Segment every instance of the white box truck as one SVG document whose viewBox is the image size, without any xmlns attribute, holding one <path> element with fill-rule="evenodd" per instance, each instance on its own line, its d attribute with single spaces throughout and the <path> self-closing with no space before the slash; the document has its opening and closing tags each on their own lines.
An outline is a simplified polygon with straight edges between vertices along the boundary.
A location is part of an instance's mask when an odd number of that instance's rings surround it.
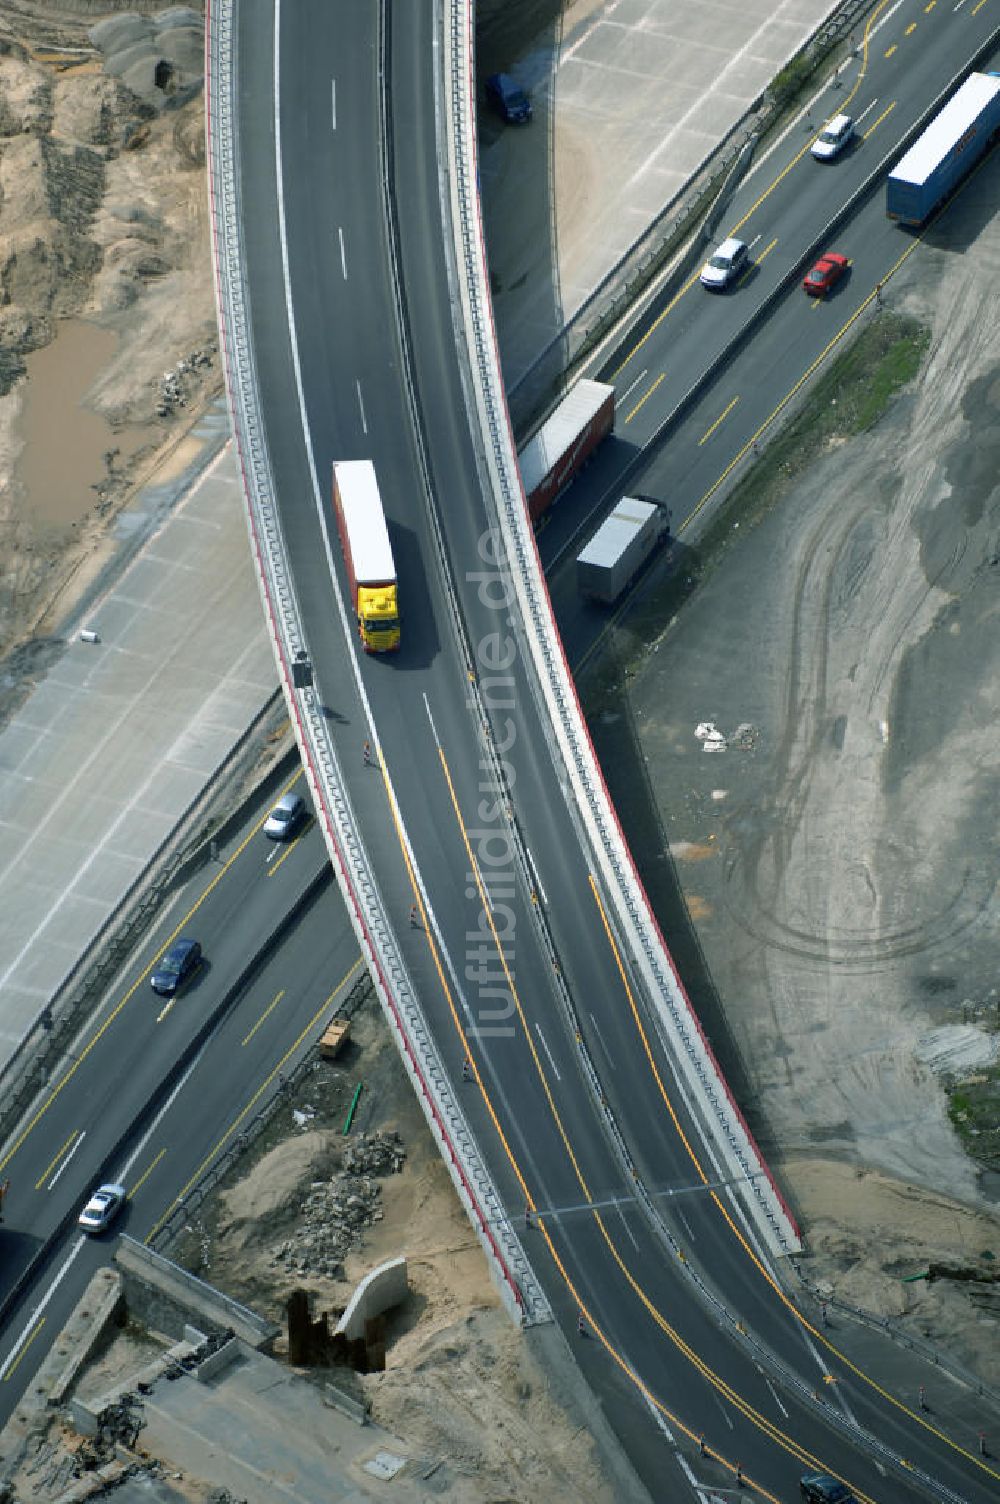
<svg viewBox="0 0 1000 1504">
<path fill-rule="evenodd" d="M 581 595 L 605 604 L 614 603 L 663 539 L 669 535 L 669 513 L 662 504 L 648 499 L 625 496 L 618 503 L 577 558 L 577 582 Z"/>
</svg>

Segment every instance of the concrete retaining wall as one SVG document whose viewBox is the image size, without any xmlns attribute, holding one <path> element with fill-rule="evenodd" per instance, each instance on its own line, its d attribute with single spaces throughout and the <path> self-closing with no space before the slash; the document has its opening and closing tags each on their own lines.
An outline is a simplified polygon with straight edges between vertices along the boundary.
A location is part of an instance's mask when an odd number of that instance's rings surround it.
<svg viewBox="0 0 1000 1504">
<path fill-rule="evenodd" d="M 408 1295 L 408 1279 L 406 1259 L 401 1257 L 387 1262 L 373 1270 L 359 1283 L 336 1329 L 336 1333 L 352 1340 L 363 1338 L 365 1334 L 365 1325 L 368 1320 L 401 1303 Z"/>
</svg>

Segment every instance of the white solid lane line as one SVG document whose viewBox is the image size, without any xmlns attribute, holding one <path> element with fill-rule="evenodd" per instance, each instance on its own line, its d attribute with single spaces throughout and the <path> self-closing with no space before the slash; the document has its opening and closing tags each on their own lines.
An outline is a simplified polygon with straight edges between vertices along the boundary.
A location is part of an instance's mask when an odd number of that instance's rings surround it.
<svg viewBox="0 0 1000 1504">
<path fill-rule="evenodd" d="M 56 1275 L 43 1298 L 35 1308 L 7 1358 L 0 1367 L 0 1381 L 4 1380 L 25 1344 L 34 1330 L 39 1316 L 43 1313 L 83 1247 L 86 1239 L 81 1234 L 69 1255 Z"/>
</svg>

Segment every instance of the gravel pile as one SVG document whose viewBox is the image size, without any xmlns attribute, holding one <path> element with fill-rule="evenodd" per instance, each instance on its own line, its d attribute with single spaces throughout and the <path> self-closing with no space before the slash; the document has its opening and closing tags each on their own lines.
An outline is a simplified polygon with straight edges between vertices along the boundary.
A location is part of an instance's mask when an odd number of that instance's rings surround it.
<svg viewBox="0 0 1000 1504">
<path fill-rule="evenodd" d="M 380 1177 L 399 1172 L 406 1158 L 398 1133 L 377 1131 L 352 1141 L 345 1151 L 340 1171 L 328 1181 L 314 1181 L 301 1208 L 301 1224 L 293 1237 L 279 1245 L 271 1259 L 272 1266 L 295 1274 L 343 1278 L 343 1258 L 358 1241 L 363 1229 L 382 1219 Z"/>
</svg>

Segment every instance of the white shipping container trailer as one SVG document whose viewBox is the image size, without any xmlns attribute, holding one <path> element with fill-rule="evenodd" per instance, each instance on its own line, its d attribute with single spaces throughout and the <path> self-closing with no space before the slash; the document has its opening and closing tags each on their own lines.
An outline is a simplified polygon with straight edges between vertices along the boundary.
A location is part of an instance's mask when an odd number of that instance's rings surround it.
<svg viewBox="0 0 1000 1504">
<path fill-rule="evenodd" d="M 577 558 L 577 581 L 581 595 L 610 605 L 618 598 L 660 542 L 669 532 L 669 513 L 665 507 L 654 501 L 625 496 L 621 499 Z"/>
<path fill-rule="evenodd" d="M 345 547 L 349 547 L 353 575 L 357 583 L 364 585 L 394 582 L 396 578 L 394 561 L 373 465 L 370 461 L 353 461 L 334 464 L 335 480 L 346 539 Z"/>
</svg>

